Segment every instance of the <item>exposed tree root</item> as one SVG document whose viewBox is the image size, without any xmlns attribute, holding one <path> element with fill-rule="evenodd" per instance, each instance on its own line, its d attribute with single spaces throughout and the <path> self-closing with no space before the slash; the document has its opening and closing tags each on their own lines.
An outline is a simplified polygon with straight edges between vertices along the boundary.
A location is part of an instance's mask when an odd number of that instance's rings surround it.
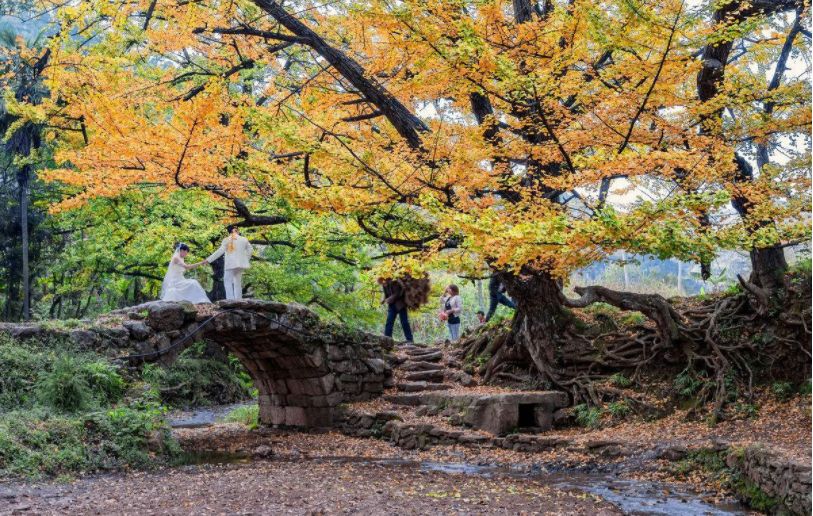
<svg viewBox="0 0 813 516">
<path fill-rule="evenodd" d="M 534 334 L 529 329 L 528 315 L 518 312 L 510 329 L 505 327 L 483 330 L 461 342 L 459 352 L 462 359 L 486 359 L 479 371 L 485 381 L 525 385 L 540 385 L 569 392 L 575 403 L 585 402 L 598 405 L 622 395 L 605 381 L 611 374 L 622 372 L 636 382 L 643 374 L 666 367 L 694 376 L 699 386 L 694 394 L 700 402 L 711 401 L 713 417 L 722 417 L 724 404 L 738 394 L 750 395 L 756 376 L 771 378 L 803 377 L 810 374 L 809 361 L 811 355 L 810 300 L 810 281 L 789 282 L 787 290 L 772 297 L 763 289 L 740 278 L 743 293 L 702 301 L 673 303 L 659 295 L 618 292 L 601 286 L 577 288 L 578 299 L 559 298 L 563 307 L 584 308 L 596 302 L 606 303 L 625 311 L 640 311 L 652 323 L 621 326 L 610 324 L 608 330 L 592 336 L 589 331 L 579 331 L 573 313 L 568 321 L 557 315 L 555 330 Z M 627 397 L 628 401 L 641 407 L 645 402 Z"/>
</svg>

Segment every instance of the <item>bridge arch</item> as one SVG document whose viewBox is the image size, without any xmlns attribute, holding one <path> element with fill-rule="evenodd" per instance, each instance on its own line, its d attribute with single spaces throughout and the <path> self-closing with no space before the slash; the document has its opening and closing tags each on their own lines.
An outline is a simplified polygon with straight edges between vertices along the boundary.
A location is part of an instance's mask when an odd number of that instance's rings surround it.
<svg viewBox="0 0 813 516">
<path fill-rule="evenodd" d="M 368 400 L 380 395 L 392 372 L 384 354 L 393 347 L 391 339 L 351 329 L 341 325 L 323 321 L 313 312 L 301 305 L 256 300 L 220 301 L 212 306 L 196 307 L 187 303 L 151 302 L 115 312 L 124 319 L 121 324 L 137 353 L 128 357 L 132 360 L 171 363 L 184 348 L 201 339 L 216 342 L 234 354 L 250 374 L 259 392 L 260 421 L 263 425 L 305 427 L 326 427 L 332 424 L 338 405 L 344 402 Z"/>
</svg>

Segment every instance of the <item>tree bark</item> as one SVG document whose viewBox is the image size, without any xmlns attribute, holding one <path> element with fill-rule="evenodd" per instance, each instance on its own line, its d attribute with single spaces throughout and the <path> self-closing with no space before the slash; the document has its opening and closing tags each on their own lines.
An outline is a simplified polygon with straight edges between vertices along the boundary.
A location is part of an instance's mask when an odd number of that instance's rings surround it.
<svg viewBox="0 0 813 516">
<path fill-rule="evenodd" d="M 698 98 L 704 102 L 713 99 L 718 93 L 725 77 L 725 69 L 733 44 L 733 38 L 705 46 L 702 56 L 703 66 L 697 77 Z M 723 4 L 713 15 L 713 22 L 720 24 L 741 22 L 752 16 L 761 14 L 766 16 L 793 9 L 799 13 L 804 9 L 802 0 L 753 0 L 748 2 L 734 1 Z M 752 268 L 751 282 L 762 288 L 772 291 L 784 287 L 784 274 L 787 268 L 783 247 L 775 246 L 767 248 L 753 248 L 750 252 Z M 778 87 L 792 44 L 793 39 L 800 29 L 798 13 L 797 19 L 783 47 L 769 90 Z M 753 180 L 753 169 L 743 158 L 736 156 L 739 171 L 736 181 L 747 182 Z M 734 198 L 731 204 L 744 219 L 749 213 L 749 201 L 744 198 Z M 759 168 L 768 163 L 768 152 L 765 144 L 759 144 L 757 151 L 757 160 Z M 765 113 L 770 115 L 773 105 L 765 105 Z M 722 113 L 722 107 L 710 117 L 719 118 Z M 757 227 L 772 224 L 774 221 L 762 221 Z M 700 266 L 706 267 L 707 263 Z"/>
<path fill-rule="evenodd" d="M 208 293 L 208 297 L 212 302 L 225 299 L 225 288 L 223 278 L 225 263 L 223 255 L 211 263 L 211 265 L 213 272 L 213 283 L 212 288 Z"/>
<path fill-rule="evenodd" d="M 23 320 L 30 320 L 30 278 L 29 255 L 28 205 L 29 197 L 28 192 L 30 175 L 29 171 L 30 165 L 24 165 L 18 174 L 18 178 L 20 201 L 21 232 L 22 290 L 23 303 L 22 314 Z"/>
<path fill-rule="evenodd" d="M 422 149 L 421 133 L 428 132 L 428 127 L 414 114 L 387 90 L 366 74 L 362 66 L 346 54 L 330 45 L 320 36 L 299 20 L 284 9 L 280 4 L 273 0 L 254 0 L 254 3 L 292 33 L 300 38 L 302 43 L 313 49 L 346 79 L 369 102 L 377 107 L 409 145 L 414 149 Z"/>
<path fill-rule="evenodd" d="M 511 328 L 511 346 L 524 348 L 530 356 L 536 368 L 546 381 L 556 384 L 557 346 L 559 337 L 568 326 L 569 316 L 561 302 L 561 289 L 559 284 L 548 272 L 524 270 L 520 276 L 502 273 L 501 278 L 509 294 L 516 304 L 516 309 Z"/>
</svg>

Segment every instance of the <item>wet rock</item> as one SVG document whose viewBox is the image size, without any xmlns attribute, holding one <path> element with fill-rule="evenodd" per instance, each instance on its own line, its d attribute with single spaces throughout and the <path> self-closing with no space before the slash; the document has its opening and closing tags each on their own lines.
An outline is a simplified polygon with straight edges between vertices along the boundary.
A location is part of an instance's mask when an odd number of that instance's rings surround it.
<svg viewBox="0 0 813 516">
<path fill-rule="evenodd" d="M 253 449 L 252 456 L 260 458 L 266 458 L 270 457 L 274 455 L 273 450 L 270 446 L 266 445 L 260 445 Z"/>
<path fill-rule="evenodd" d="M 682 445 L 668 445 L 656 450 L 655 458 L 673 461 L 678 461 L 687 457 L 689 451 L 687 447 Z"/>
</svg>

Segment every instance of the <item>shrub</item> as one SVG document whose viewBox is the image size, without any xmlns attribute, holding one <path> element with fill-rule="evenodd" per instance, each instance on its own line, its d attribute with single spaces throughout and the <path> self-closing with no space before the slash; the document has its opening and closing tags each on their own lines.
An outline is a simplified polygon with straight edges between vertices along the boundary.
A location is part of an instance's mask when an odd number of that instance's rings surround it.
<svg viewBox="0 0 813 516">
<path fill-rule="evenodd" d="M 621 310 L 614 306 L 607 303 L 601 302 L 596 302 L 584 308 L 584 312 L 592 314 L 599 314 L 610 315 L 617 314 Z"/>
<path fill-rule="evenodd" d="M 629 414 L 631 412 L 631 408 L 627 402 L 623 400 L 619 401 L 613 402 L 608 405 L 607 410 L 613 417 L 622 418 Z"/>
<path fill-rule="evenodd" d="M 576 422 L 581 426 L 589 428 L 597 428 L 600 426 L 601 414 L 601 410 L 596 407 L 590 407 L 585 404 L 581 404 L 574 407 Z"/>
<path fill-rule="evenodd" d="M 628 378 L 622 373 L 616 373 L 610 376 L 610 382 L 615 386 L 621 388 L 626 388 L 632 386 L 632 380 Z"/>
<path fill-rule="evenodd" d="M 635 311 L 624 315 L 621 319 L 621 323 L 626 326 L 636 326 L 644 324 L 648 320 L 646 316 L 640 312 Z"/>
<path fill-rule="evenodd" d="M 244 425 L 253 430 L 257 428 L 259 424 L 259 406 L 255 404 L 249 405 L 238 407 L 233 410 L 226 415 L 225 421 L 242 423 Z"/>
<path fill-rule="evenodd" d="M 705 378 L 697 374 L 693 371 L 687 368 L 677 375 L 673 381 L 673 385 L 680 395 L 684 397 L 690 397 L 699 392 L 706 382 Z"/>
<path fill-rule="evenodd" d="M 48 356 L 29 347 L 15 342 L 4 336 L 0 338 L 0 387 L 0 410 L 9 410 L 22 407 L 29 407 L 36 402 L 36 391 L 35 386 L 42 375 L 47 369 L 50 361 Z"/>
<path fill-rule="evenodd" d="M 805 395 L 811 395 L 812 387 L 811 383 L 811 379 L 806 379 L 801 385 L 799 391 L 800 394 Z"/>
<path fill-rule="evenodd" d="M 161 400 L 168 405 L 185 407 L 231 403 L 250 399 L 255 394 L 251 379 L 236 359 L 231 359 L 226 363 L 215 359 L 202 357 L 202 349 L 193 347 L 184 351 L 174 364 L 165 368 L 157 366 L 145 367 L 141 376 L 160 393 Z"/>
<path fill-rule="evenodd" d="M 771 390 L 773 394 L 782 400 L 786 400 L 792 397 L 794 393 L 794 389 L 792 384 L 788 382 L 778 381 L 771 384 Z"/>
<path fill-rule="evenodd" d="M 50 372 L 45 374 L 38 384 L 39 397 L 43 404 L 64 412 L 73 412 L 90 407 L 93 402 L 93 396 L 85 376 L 82 372 L 82 366 L 76 359 L 70 356 L 64 356 L 59 358 Z"/>
<path fill-rule="evenodd" d="M 87 382 L 97 400 L 103 404 L 111 404 L 120 400 L 124 393 L 126 385 L 124 380 L 117 372 L 115 367 L 106 362 L 97 361 L 85 363 L 81 367 L 81 374 Z"/>
<path fill-rule="evenodd" d="M 154 460 L 147 447 L 151 436 L 159 435 L 164 443 L 163 449 L 165 456 L 173 455 L 178 447 L 171 441 L 162 417 L 163 411 L 159 406 L 137 402 L 130 406 L 124 406 L 111 410 L 77 414 L 53 414 L 41 407 L 30 410 L 9 412 L 0 416 L 0 476 L 23 476 L 31 478 L 46 476 L 68 475 L 129 467 L 145 467 L 153 464 Z"/>
</svg>

